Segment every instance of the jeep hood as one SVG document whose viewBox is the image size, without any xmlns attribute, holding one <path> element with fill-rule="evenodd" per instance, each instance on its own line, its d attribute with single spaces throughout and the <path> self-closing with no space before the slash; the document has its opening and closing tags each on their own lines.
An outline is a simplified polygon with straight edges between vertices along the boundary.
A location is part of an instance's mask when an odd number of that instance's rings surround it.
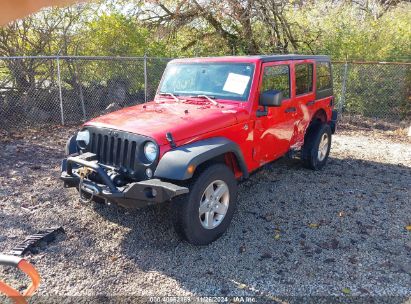
<svg viewBox="0 0 411 304">
<path fill-rule="evenodd" d="M 193 102 L 184 101 L 180 102 L 169 101 L 153 102 L 138 105 L 126 108 L 101 116 L 86 123 L 85 126 L 91 126 L 114 129 L 147 136 L 156 140 L 159 145 L 167 144 L 166 133 L 171 132 L 175 141 L 179 141 L 233 125 L 237 122 L 236 115 L 238 109 L 238 105 L 223 104 L 215 105 L 209 104 L 205 101 Z"/>
</svg>

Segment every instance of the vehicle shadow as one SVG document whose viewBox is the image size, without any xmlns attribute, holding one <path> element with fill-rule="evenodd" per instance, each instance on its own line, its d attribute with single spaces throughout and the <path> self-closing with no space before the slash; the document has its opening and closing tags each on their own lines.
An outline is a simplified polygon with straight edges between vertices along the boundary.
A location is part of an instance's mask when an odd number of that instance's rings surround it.
<svg viewBox="0 0 411 304">
<path fill-rule="evenodd" d="M 96 205 L 96 211 L 109 220 L 131 228 L 121 244 L 121 252 L 143 271 L 157 271 L 178 281 L 180 287 L 196 295 L 218 296 L 227 295 L 247 295 L 260 296 L 270 299 L 277 297 L 316 295 L 320 296 L 349 294 L 355 296 L 367 296 L 387 293 L 391 295 L 405 296 L 410 294 L 411 270 L 407 263 L 410 254 L 409 233 L 403 228 L 411 222 L 411 208 L 409 192 L 411 177 L 411 168 L 403 166 L 353 159 L 330 158 L 326 168 L 316 172 L 302 168 L 299 161 L 282 159 L 261 169 L 240 185 L 238 210 L 229 229 L 221 239 L 206 247 L 194 247 L 181 240 L 175 235 L 170 218 L 170 208 L 167 204 L 140 210 L 125 211 L 113 206 Z"/>
</svg>

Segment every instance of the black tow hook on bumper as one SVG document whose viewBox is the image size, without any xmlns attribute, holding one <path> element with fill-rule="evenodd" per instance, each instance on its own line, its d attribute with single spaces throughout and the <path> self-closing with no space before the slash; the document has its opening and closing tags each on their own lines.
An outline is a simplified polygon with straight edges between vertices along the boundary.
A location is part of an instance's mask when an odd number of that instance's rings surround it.
<svg viewBox="0 0 411 304">
<path fill-rule="evenodd" d="M 86 192 L 93 196 L 99 197 L 126 207 L 139 208 L 158 203 L 166 202 L 175 197 L 189 192 L 188 188 L 180 186 L 167 182 L 162 181 L 158 179 L 152 179 L 128 184 L 122 187 L 117 187 L 110 178 L 104 168 L 95 160 L 90 160 L 94 154 L 86 153 L 81 155 L 69 157 L 63 160 L 61 178 L 64 182 L 65 188 L 74 187 L 81 187 L 80 191 Z M 102 182 L 101 184 L 80 176 L 78 169 L 79 166 L 89 168 L 98 175 Z M 73 168 L 74 164 L 77 168 Z"/>
</svg>

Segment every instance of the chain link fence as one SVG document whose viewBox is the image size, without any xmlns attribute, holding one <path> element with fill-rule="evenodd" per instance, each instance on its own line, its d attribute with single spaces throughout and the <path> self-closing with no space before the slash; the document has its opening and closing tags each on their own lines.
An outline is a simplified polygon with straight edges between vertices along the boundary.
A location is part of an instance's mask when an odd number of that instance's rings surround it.
<svg viewBox="0 0 411 304">
<path fill-rule="evenodd" d="M 0 128 L 8 129 L 26 126 L 30 127 L 47 124 L 78 124 L 89 119 L 120 108 L 152 100 L 164 69 L 170 59 L 145 57 L 85 57 L 52 56 L 48 57 L 0 57 Z M 338 107 L 344 116 L 352 115 L 396 123 L 410 120 L 411 112 L 411 63 L 357 63 L 333 62 L 334 89 Z"/>
<path fill-rule="evenodd" d="M 78 124 L 89 119 L 117 109 L 151 100 L 154 96 L 162 74 L 169 60 L 165 58 L 131 57 L 24 57 L 0 58 L 0 127 L 7 128 L 48 124 Z"/>
<path fill-rule="evenodd" d="M 382 62 L 378 63 L 370 62 L 333 62 L 333 71 L 335 92 L 336 98 L 340 112 L 346 117 L 354 116 L 362 118 L 370 118 L 379 121 L 397 124 L 401 122 L 409 122 L 411 117 L 411 63 L 394 63 Z"/>
</svg>

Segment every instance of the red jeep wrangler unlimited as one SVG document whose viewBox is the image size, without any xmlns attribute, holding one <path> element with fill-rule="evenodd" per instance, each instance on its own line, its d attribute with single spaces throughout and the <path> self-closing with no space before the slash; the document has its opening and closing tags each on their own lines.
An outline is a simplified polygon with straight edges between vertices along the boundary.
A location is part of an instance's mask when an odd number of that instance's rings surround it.
<svg viewBox="0 0 411 304">
<path fill-rule="evenodd" d="M 165 70 L 154 101 L 122 109 L 87 122 L 80 131 L 69 140 L 66 148 L 67 158 L 63 160 L 61 177 L 66 187 L 77 187 L 83 200 L 107 200 L 126 207 L 139 207 L 171 201 L 175 227 L 178 233 L 190 243 L 198 245 L 208 244 L 222 235 L 229 225 L 236 208 L 237 181 L 245 179 L 256 169 L 291 152 L 300 151 L 303 164 L 307 167 L 316 170 L 321 169 L 327 161 L 331 144 L 331 135 L 336 129 L 337 113 L 333 108 L 334 103 L 330 59 L 326 56 L 275 55 L 261 56 L 179 59 L 171 61 Z"/>
</svg>

